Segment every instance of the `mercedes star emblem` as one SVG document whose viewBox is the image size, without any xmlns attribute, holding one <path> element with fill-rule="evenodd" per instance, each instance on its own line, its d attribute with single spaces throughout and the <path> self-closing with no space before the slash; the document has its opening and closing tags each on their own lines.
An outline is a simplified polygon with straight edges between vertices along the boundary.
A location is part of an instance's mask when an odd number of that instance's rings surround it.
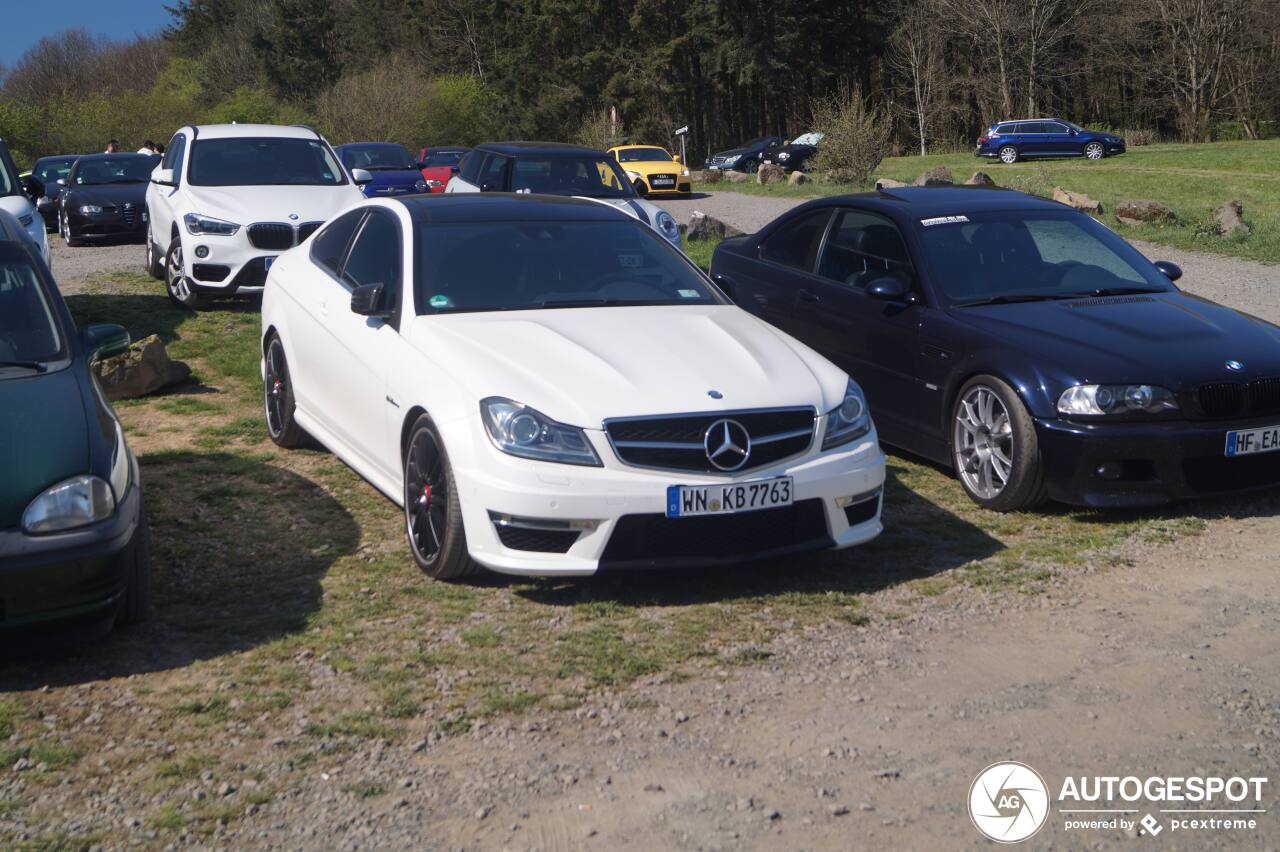
<svg viewBox="0 0 1280 852">
<path fill-rule="evenodd" d="M 743 424 L 728 418 L 715 421 L 708 428 L 704 436 L 704 448 L 708 459 L 715 468 L 725 472 L 738 470 L 746 464 L 751 452 L 751 443 L 749 434 Z"/>
</svg>

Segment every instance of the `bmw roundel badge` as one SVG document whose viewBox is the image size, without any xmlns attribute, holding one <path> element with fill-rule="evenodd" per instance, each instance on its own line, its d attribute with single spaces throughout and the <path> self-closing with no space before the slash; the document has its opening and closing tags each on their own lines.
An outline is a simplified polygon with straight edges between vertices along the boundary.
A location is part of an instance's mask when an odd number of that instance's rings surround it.
<svg viewBox="0 0 1280 852">
<path fill-rule="evenodd" d="M 1233 372 L 1239 372 L 1244 369 L 1244 365 L 1242 362 L 1235 360 L 1227 360 L 1225 364 L 1227 369 Z"/>
</svg>

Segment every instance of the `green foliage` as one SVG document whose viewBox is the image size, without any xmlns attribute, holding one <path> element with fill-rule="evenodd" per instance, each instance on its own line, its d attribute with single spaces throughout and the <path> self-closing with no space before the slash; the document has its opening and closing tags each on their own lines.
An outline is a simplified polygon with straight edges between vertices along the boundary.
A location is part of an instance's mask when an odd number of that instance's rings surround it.
<svg viewBox="0 0 1280 852">
<path fill-rule="evenodd" d="M 240 87 L 209 110 L 204 120 L 205 123 L 229 123 L 302 124 L 311 122 L 309 114 L 303 110 L 279 100 L 266 91 L 247 87 Z"/>
<path fill-rule="evenodd" d="M 503 117 L 503 106 L 500 98 L 475 75 L 441 75 L 430 81 L 426 86 L 418 108 L 420 117 L 418 131 L 422 144 L 429 146 L 452 144 L 473 145 L 483 141 L 492 141 L 494 137 L 508 135 Z"/>
<path fill-rule="evenodd" d="M 17 100 L 0 100 L 0 139 L 5 140 L 14 159 L 24 168 L 29 167 L 42 150 L 43 121 L 40 109 L 32 104 Z"/>
<path fill-rule="evenodd" d="M 626 138 L 624 127 L 620 121 L 615 123 L 607 109 L 601 109 L 588 115 L 579 129 L 574 139 L 578 144 L 603 151 L 620 144 Z"/>
<path fill-rule="evenodd" d="M 814 169 L 830 172 L 841 182 L 851 182 L 857 185 L 865 184 L 882 161 L 890 136 L 890 124 L 881 111 L 868 106 L 859 87 L 841 88 L 836 94 L 817 100 L 814 105 L 812 127 L 824 136 L 813 163 Z"/>
</svg>

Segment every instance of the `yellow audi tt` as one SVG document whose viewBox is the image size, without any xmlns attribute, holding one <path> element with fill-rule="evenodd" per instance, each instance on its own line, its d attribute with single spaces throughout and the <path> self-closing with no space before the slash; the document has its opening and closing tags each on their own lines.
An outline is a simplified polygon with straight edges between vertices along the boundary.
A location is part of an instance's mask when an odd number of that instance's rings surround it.
<svg viewBox="0 0 1280 852">
<path fill-rule="evenodd" d="M 607 153 L 616 159 L 631 180 L 637 192 L 643 196 L 663 194 L 687 194 L 691 192 L 690 172 L 680 161 L 679 157 L 658 146 L 636 145 L 625 145 L 611 148 Z"/>
</svg>

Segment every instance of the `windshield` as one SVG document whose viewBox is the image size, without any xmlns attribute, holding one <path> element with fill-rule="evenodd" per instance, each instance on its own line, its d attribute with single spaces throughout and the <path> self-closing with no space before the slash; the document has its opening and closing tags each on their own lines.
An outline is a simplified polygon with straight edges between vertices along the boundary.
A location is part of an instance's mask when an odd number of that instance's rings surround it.
<svg viewBox="0 0 1280 852">
<path fill-rule="evenodd" d="M 188 182 L 194 185 L 213 186 L 287 185 L 341 185 L 347 182 L 342 170 L 325 144 L 317 139 L 279 138 L 275 137 L 257 138 L 244 137 L 196 140 L 191 149 Z"/>
<path fill-rule="evenodd" d="M 361 168 L 369 171 L 388 170 L 413 170 L 416 166 L 407 149 L 398 145 L 373 145 L 357 148 L 344 148 L 341 155 L 343 163 L 349 169 Z"/>
<path fill-rule="evenodd" d="M 750 148 L 773 143 L 776 141 L 774 137 L 760 137 L 743 144 L 741 148 Z"/>
<path fill-rule="evenodd" d="M 59 357 L 63 347 L 59 326 L 34 266 L 29 257 L 18 246 L 0 244 L 0 378 L 8 378 L 13 371 L 38 369 L 41 363 Z"/>
<path fill-rule="evenodd" d="M 553 221 L 549 222 L 483 222 L 417 226 L 418 256 L 415 302 L 419 314 L 632 305 L 721 304 L 725 303 L 689 262 L 649 227 L 637 221 L 584 222 Z"/>
<path fill-rule="evenodd" d="M 425 167 L 451 167 L 458 164 L 466 152 L 464 151 L 446 151 L 444 152 L 434 152 L 428 153 L 424 161 Z"/>
<path fill-rule="evenodd" d="M 71 170 L 69 184 L 79 186 L 130 183 L 146 183 L 158 162 L 158 158 L 146 156 L 123 156 L 118 158 L 92 159 L 80 159 Z"/>
<path fill-rule="evenodd" d="M 1033 299 L 1070 298 L 1111 291 L 1132 292 L 1176 291 L 1170 282 L 1136 250 L 1110 230 L 1086 215 L 1065 211 L 1004 211 L 924 219 L 921 224 L 921 236 L 941 294 L 954 303 Z"/>
<path fill-rule="evenodd" d="M 645 148 L 634 148 L 618 150 L 620 162 L 672 162 L 672 155 L 664 149 L 655 147 L 647 147 Z"/>
<path fill-rule="evenodd" d="M 53 184 L 59 179 L 66 178 L 70 172 L 76 158 L 63 158 L 65 159 L 38 160 L 33 170 L 33 175 L 43 183 L 48 184 Z"/>
<path fill-rule="evenodd" d="M 635 195 L 633 187 L 620 170 L 615 161 L 608 157 L 559 157 L 523 157 L 515 159 L 511 179 L 511 192 L 579 196 L 597 198 L 629 198 Z"/>
<path fill-rule="evenodd" d="M 790 144 L 795 145 L 817 146 L 823 137 L 823 133 L 814 132 L 803 134 L 795 138 Z"/>
</svg>

